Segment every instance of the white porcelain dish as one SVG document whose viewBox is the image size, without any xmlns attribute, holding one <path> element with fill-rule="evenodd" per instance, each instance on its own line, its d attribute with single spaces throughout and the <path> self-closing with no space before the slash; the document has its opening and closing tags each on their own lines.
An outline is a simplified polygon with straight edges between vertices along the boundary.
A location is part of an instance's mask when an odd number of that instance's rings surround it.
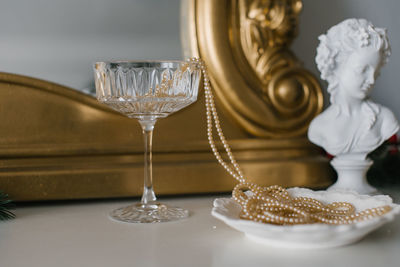
<svg viewBox="0 0 400 267">
<path fill-rule="evenodd" d="M 343 201 L 352 203 L 358 211 L 385 205 L 390 205 L 393 209 L 383 216 L 349 225 L 331 225 L 321 224 L 291 225 L 283 226 L 261 223 L 245 220 L 239 218 L 241 207 L 232 198 L 220 198 L 214 200 L 214 206 L 211 214 L 233 228 L 244 233 L 249 238 L 255 241 L 277 247 L 294 248 L 303 248 L 308 249 L 337 247 L 353 243 L 361 239 L 369 233 L 386 223 L 393 220 L 396 214 L 400 214 L 400 205 L 394 204 L 392 200 L 389 196 L 380 195 L 376 196 L 360 195 L 354 192 L 336 190 L 324 191 L 314 191 L 303 188 L 292 188 L 287 190 L 294 197 L 299 196 L 312 197 L 324 203 Z"/>
</svg>

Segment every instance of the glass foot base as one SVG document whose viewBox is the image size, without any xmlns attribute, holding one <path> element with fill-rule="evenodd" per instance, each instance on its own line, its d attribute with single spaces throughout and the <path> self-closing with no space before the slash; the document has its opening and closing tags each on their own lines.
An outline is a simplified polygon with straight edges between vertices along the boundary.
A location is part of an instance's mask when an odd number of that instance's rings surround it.
<svg viewBox="0 0 400 267">
<path fill-rule="evenodd" d="M 110 214 L 111 219 L 122 222 L 133 223 L 153 223 L 173 221 L 182 219 L 187 218 L 189 214 L 188 210 L 176 207 L 170 207 L 166 205 L 160 203 L 148 204 L 142 204 L 140 203 L 120 208 L 113 210 Z"/>
</svg>

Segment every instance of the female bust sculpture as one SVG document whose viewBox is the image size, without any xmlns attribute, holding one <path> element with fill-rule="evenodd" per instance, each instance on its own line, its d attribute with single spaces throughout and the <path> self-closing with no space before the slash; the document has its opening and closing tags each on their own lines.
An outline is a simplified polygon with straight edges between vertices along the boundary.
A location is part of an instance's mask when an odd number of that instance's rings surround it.
<svg viewBox="0 0 400 267">
<path fill-rule="evenodd" d="M 390 47 L 385 29 L 376 28 L 369 22 L 363 19 L 348 19 L 330 28 L 326 34 L 319 37 L 320 43 L 317 49 L 316 63 L 321 73 L 321 78 L 327 81 L 331 105 L 311 122 L 308 133 L 309 140 L 322 147 L 329 153 L 337 157 L 331 162 L 338 172 L 338 181 L 333 187 L 340 188 L 353 189 L 363 193 L 374 191 L 366 182 L 365 173 L 372 162 L 366 159 L 367 154 L 375 149 L 399 130 L 399 123 L 389 109 L 373 102 L 369 98 L 369 94 L 382 66 L 386 63 L 391 53 Z M 347 169 L 352 166 L 360 166 L 363 166 L 363 185 L 346 182 L 340 179 L 351 175 L 342 173 L 343 165 Z M 356 178 L 345 178 L 352 181 Z"/>
</svg>

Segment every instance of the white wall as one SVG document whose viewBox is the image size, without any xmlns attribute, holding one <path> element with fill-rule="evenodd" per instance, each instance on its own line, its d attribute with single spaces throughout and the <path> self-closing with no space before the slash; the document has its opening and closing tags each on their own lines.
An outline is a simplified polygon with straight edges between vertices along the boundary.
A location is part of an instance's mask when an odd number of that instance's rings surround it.
<svg viewBox="0 0 400 267">
<path fill-rule="evenodd" d="M 93 87 L 91 65 L 94 61 L 117 59 L 181 59 L 181 49 L 179 29 L 180 0 L 0 0 L 0 71 L 17 73 L 49 80 L 78 89 Z M 306 67 L 319 77 L 314 61 L 316 47 L 318 43 L 317 36 L 327 30 L 331 26 L 348 17 L 363 17 L 372 21 L 376 26 L 388 28 L 390 41 L 392 45 L 393 53 L 389 63 L 385 66 L 373 92 L 373 99 L 395 111 L 396 116 L 400 119 L 400 94 L 398 85 L 400 77 L 400 0 L 303 0 L 304 6 L 300 21 L 300 35 L 293 44 L 293 48 L 299 58 L 303 60 Z"/>
<path fill-rule="evenodd" d="M 0 0 L 0 71 L 22 74 L 52 81 L 78 89 L 92 86 L 93 75 L 92 65 L 95 61 L 125 59 L 181 59 L 181 47 L 179 37 L 179 0 L 29 0 Z"/>
</svg>

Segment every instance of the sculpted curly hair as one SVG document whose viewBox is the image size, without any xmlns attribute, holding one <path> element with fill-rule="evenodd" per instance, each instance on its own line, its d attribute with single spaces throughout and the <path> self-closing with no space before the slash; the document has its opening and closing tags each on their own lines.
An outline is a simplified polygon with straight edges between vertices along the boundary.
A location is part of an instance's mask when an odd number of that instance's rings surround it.
<svg viewBox="0 0 400 267">
<path fill-rule="evenodd" d="M 338 86 L 338 82 L 335 73 L 338 67 L 339 62 L 345 62 L 351 53 L 363 47 L 372 47 L 381 52 L 382 58 L 381 67 L 387 62 L 391 52 L 389 42 L 387 36 L 386 29 L 374 27 L 370 22 L 364 19 L 348 19 L 329 29 L 326 34 L 319 36 L 320 43 L 317 49 L 316 63 L 318 68 L 321 73 L 321 78 L 329 83 L 327 90 L 331 96 L 331 103 L 335 103 L 336 90 Z"/>
</svg>

